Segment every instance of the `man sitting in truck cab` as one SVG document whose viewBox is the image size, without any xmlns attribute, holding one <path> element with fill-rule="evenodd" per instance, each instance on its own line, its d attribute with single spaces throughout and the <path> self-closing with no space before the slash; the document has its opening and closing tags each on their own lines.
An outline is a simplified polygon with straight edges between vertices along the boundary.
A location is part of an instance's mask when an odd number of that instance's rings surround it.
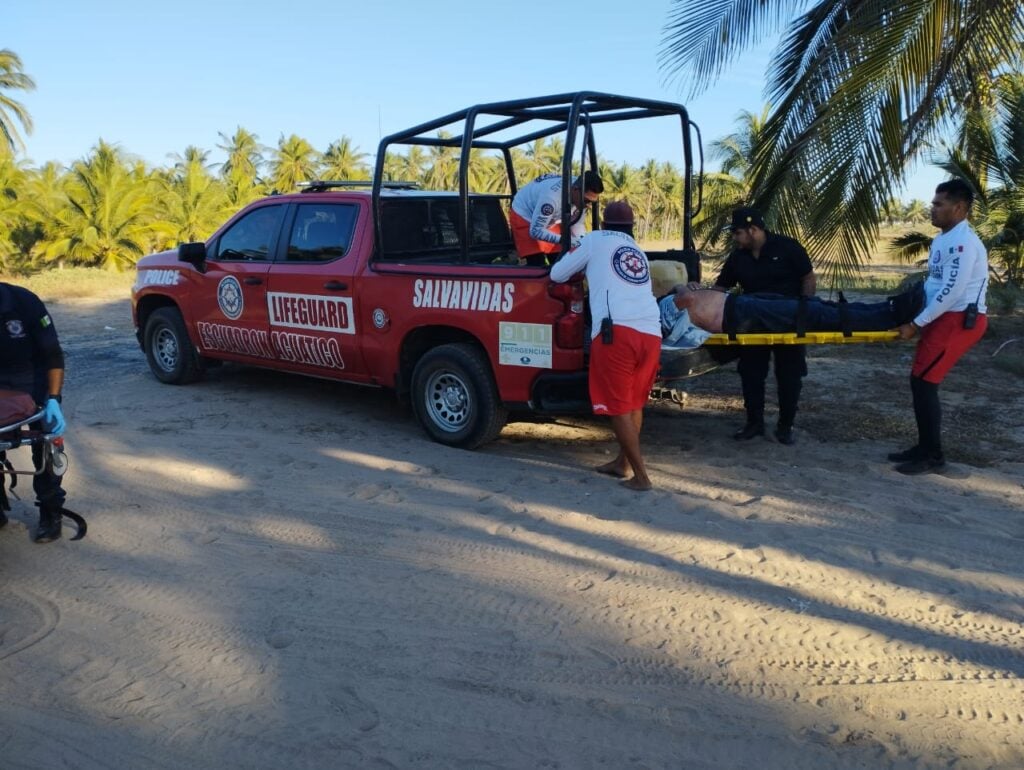
<svg viewBox="0 0 1024 770">
<path fill-rule="evenodd" d="M 530 265 L 543 266 L 548 264 L 548 256 L 560 253 L 561 243 L 562 178 L 560 174 L 547 174 L 521 188 L 512 199 L 510 221 L 515 246 L 520 258 Z M 573 239 L 577 239 L 586 233 L 583 217 L 587 205 L 594 203 L 603 191 L 603 183 L 596 171 L 588 170 L 581 176 L 574 179 L 570 192 L 572 211 L 570 226 Z"/>
</svg>

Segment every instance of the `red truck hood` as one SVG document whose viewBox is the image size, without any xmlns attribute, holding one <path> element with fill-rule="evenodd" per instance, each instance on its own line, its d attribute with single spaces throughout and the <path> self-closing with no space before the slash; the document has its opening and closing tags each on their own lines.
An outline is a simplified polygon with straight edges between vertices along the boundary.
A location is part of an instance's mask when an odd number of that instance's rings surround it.
<svg viewBox="0 0 1024 770">
<path fill-rule="evenodd" d="M 148 269 L 174 267 L 183 267 L 186 263 L 179 262 L 177 249 L 174 249 L 149 255 L 142 258 L 136 263 L 137 269 Z"/>
</svg>

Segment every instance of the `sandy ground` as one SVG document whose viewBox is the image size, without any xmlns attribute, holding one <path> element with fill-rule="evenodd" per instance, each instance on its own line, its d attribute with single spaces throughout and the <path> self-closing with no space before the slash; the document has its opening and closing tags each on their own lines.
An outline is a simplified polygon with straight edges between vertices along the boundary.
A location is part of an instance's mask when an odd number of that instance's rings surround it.
<svg viewBox="0 0 1024 770">
<path fill-rule="evenodd" d="M 739 445 L 728 436 L 742 422 L 736 375 L 722 370 L 692 381 L 685 408 L 659 404 L 648 409 L 643 438 L 656 491 L 634 494 L 588 468 L 607 459 L 614 443 L 605 423 L 594 418 L 511 424 L 494 444 L 471 454 L 434 445 L 386 392 L 227 366 L 192 387 L 162 386 L 152 377 L 134 341 L 126 301 L 73 301 L 50 305 L 68 350 L 69 506 L 89 517 L 89 538 L 38 546 L 29 542 L 36 509 L 22 499 L 0 540 L 0 768 L 1024 768 L 1024 391 L 1021 379 L 992 365 L 996 342 L 985 341 L 944 389 L 951 468 L 947 474 L 908 478 L 895 474 L 883 457 L 911 437 L 907 345 L 821 347 L 813 352 L 796 447 L 782 447 L 769 438 Z"/>
</svg>

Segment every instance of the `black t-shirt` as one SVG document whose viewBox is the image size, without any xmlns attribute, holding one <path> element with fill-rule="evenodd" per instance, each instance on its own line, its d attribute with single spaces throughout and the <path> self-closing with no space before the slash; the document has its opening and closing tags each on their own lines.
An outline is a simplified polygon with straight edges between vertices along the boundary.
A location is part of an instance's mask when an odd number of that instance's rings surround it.
<svg viewBox="0 0 1024 770">
<path fill-rule="evenodd" d="M 716 285 L 727 289 L 738 285 L 747 293 L 769 293 L 790 296 L 799 296 L 801 292 L 801 279 L 813 270 L 808 254 L 797 240 L 767 231 L 765 242 L 757 259 L 748 249 L 734 250 L 726 260 L 716 281 Z"/>
<path fill-rule="evenodd" d="M 63 368 L 63 356 L 54 325 L 43 303 L 35 294 L 21 287 L 0 283 L 0 388 L 29 392 L 41 404 L 47 395 L 47 373 L 50 369 Z"/>
</svg>

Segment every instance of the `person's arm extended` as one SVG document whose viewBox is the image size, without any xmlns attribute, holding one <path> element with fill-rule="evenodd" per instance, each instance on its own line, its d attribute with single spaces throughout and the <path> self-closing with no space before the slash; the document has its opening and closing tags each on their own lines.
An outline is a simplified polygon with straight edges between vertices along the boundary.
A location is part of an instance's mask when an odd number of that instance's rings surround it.
<svg viewBox="0 0 1024 770">
<path fill-rule="evenodd" d="M 556 215 L 557 207 L 548 201 L 541 201 L 535 208 L 531 219 L 529 233 L 531 238 L 554 244 L 561 244 L 561 237 L 549 229 L 552 223 L 558 219 Z"/>
<path fill-rule="evenodd" d="M 565 254 L 552 266 L 549 276 L 553 281 L 560 283 L 568 281 L 571 277 L 585 268 L 588 261 L 589 250 L 585 239 L 580 245 Z"/>
<path fill-rule="evenodd" d="M 816 274 L 812 271 L 801 277 L 801 287 L 800 292 L 802 296 L 811 297 L 815 296 L 816 292 Z"/>
<path fill-rule="evenodd" d="M 64 380 L 64 368 L 52 368 L 47 371 L 47 379 L 48 383 L 47 396 L 61 396 Z"/>
<path fill-rule="evenodd" d="M 712 288 L 718 291 L 725 292 L 729 291 L 732 287 L 736 286 L 738 282 L 737 276 L 735 274 L 733 254 L 729 254 L 731 255 L 726 259 L 718 276 Z"/>
</svg>

